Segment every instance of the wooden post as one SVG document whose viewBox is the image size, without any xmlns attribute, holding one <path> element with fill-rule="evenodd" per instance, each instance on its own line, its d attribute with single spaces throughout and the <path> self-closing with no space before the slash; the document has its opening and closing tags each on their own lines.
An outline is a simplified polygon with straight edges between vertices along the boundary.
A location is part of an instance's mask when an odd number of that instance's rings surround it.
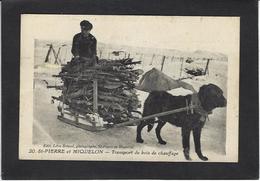
<svg viewBox="0 0 260 181">
<path fill-rule="evenodd" d="M 98 83 L 97 79 L 94 79 L 93 82 L 93 111 L 94 113 L 98 113 Z M 96 59 L 94 62 L 94 66 L 96 66 Z"/>
<path fill-rule="evenodd" d="M 130 58 L 130 53 L 128 53 L 128 58 Z"/>
<path fill-rule="evenodd" d="M 163 68 L 165 60 L 165 58 L 167 57 L 163 56 L 161 66 L 161 71 L 163 71 Z"/>
<path fill-rule="evenodd" d="M 97 79 L 94 79 L 93 82 L 93 112 L 97 114 L 98 114 L 98 83 Z M 97 124 L 99 120 L 94 120 L 94 122 L 92 122 L 93 127 L 97 127 L 96 123 Z M 94 68 L 96 65 L 97 61 L 98 60 L 94 59 Z"/>
<path fill-rule="evenodd" d="M 171 61 L 172 63 L 174 59 L 174 56 L 172 56 Z"/>
<path fill-rule="evenodd" d="M 155 59 L 155 54 L 153 54 L 152 59 L 150 65 L 154 64 L 153 63 L 154 57 Z"/>
<path fill-rule="evenodd" d="M 207 59 L 207 63 L 205 69 L 204 74 L 205 76 L 208 71 L 208 67 L 210 59 Z"/>
<path fill-rule="evenodd" d="M 182 76 L 182 72 L 184 59 L 183 57 L 180 57 L 181 62 L 182 60 L 180 71 L 180 78 Z"/>
<path fill-rule="evenodd" d="M 55 57 L 55 64 L 59 64 L 59 62 L 60 62 L 61 65 L 61 60 L 59 59 L 59 54 L 60 54 L 61 47 L 59 47 L 58 52 L 56 53 L 55 50 L 53 49 L 54 57 Z M 58 61 L 60 61 L 58 62 Z"/>
<path fill-rule="evenodd" d="M 93 112 L 96 113 L 98 112 L 98 82 L 95 78 L 93 81 Z"/>
<path fill-rule="evenodd" d="M 49 56 L 52 49 L 52 44 L 48 44 L 49 48 L 45 59 L 45 63 L 49 62 Z"/>
<path fill-rule="evenodd" d="M 54 48 L 52 46 L 52 50 L 54 57 L 54 64 L 58 64 L 57 59 L 56 52 Z"/>
</svg>

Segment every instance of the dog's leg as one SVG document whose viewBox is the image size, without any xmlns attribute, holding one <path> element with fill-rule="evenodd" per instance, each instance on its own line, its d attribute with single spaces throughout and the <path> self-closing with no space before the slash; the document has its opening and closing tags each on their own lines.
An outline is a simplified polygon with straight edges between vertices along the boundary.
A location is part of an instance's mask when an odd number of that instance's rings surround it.
<svg viewBox="0 0 260 181">
<path fill-rule="evenodd" d="M 196 127 L 198 128 L 194 128 L 193 131 L 194 142 L 195 146 L 195 150 L 198 156 L 201 160 L 206 161 L 208 160 L 208 158 L 204 156 L 203 155 L 201 151 L 201 140 L 200 142 L 201 138 L 201 129 L 202 131 L 201 127 Z"/>
<path fill-rule="evenodd" d="M 145 141 L 142 139 L 141 132 L 144 126 L 146 126 L 146 123 L 144 121 L 140 121 L 142 122 L 137 126 L 137 131 L 136 142 L 141 143 L 142 143 Z"/>
<path fill-rule="evenodd" d="M 159 120 L 158 124 L 156 128 L 156 135 L 159 143 L 165 145 L 167 142 L 163 140 L 160 134 L 162 127 L 167 123 L 165 121 Z"/>
<path fill-rule="evenodd" d="M 186 127 L 182 127 L 182 141 L 183 147 L 184 151 L 183 149 L 184 155 L 186 160 L 191 160 L 191 158 L 189 154 L 190 146 L 190 135 L 191 129 Z"/>
</svg>

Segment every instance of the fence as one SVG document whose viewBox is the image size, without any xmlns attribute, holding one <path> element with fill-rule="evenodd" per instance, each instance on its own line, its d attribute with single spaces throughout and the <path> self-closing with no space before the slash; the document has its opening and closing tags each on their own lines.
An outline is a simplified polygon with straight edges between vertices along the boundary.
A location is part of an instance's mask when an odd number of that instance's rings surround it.
<svg viewBox="0 0 260 181">
<path fill-rule="evenodd" d="M 200 67 L 204 69 L 204 73 L 209 73 L 209 62 L 214 58 L 202 57 L 193 57 L 189 55 L 180 55 L 172 53 L 162 54 L 163 51 L 161 50 L 156 51 L 156 49 L 151 49 L 151 52 L 147 51 L 147 47 L 142 53 L 142 49 L 138 49 L 138 51 L 134 50 L 118 50 L 116 48 L 109 46 L 97 47 L 97 56 L 101 59 L 111 59 L 113 60 L 125 58 L 129 58 L 130 57 L 142 61 L 141 68 L 145 69 L 145 67 L 151 67 L 149 66 L 155 67 L 163 71 L 169 67 L 164 64 L 175 64 L 174 71 L 179 72 L 179 76 L 175 75 L 175 77 L 181 77 L 185 76 L 184 69 L 189 66 L 194 66 L 194 63 L 187 63 L 187 60 L 193 60 L 190 62 L 196 62 L 196 66 Z M 57 64 L 64 64 L 68 61 L 70 61 L 72 57 L 71 50 L 71 44 L 52 43 L 54 44 L 43 44 L 43 42 L 41 47 L 37 46 L 35 47 L 35 51 L 36 59 L 40 57 L 42 59 L 41 63 L 45 62 Z M 41 54 L 44 52 L 45 55 Z"/>
</svg>

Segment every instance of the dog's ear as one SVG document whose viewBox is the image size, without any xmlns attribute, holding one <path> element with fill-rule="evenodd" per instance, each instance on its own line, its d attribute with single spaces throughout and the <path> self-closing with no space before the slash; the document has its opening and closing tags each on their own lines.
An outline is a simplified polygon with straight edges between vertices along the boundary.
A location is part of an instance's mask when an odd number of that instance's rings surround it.
<svg viewBox="0 0 260 181">
<path fill-rule="evenodd" d="M 198 93 L 199 99 L 202 103 L 203 102 L 206 96 L 207 90 L 208 85 L 204 85 L 202 86 L 201 86 Z"/>
<path fill-rule="evenodd" d="M 219 94 L 223 94 L 223 90 L 221 88 L 214 84 L 208 84 L 208 89 L 213 90 L 215 91 L 213 92 L 217 92 Z"/>
</svg>

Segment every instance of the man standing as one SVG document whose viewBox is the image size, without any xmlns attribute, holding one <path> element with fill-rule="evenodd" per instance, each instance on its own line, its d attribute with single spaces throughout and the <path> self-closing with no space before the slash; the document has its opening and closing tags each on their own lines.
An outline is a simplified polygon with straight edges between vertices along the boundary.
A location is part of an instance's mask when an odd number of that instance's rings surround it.
<svg viewBox="0 0 260 181">
<path fill-rule="evenodd" d="M 75 58 L 79 58 L 86 61 L 95 60 L 96 60 L 96 47 L 97 43 L 96 38 L 89 32 L 92 30 L 93 26 L 89 21 L 85 20 L 82 20 L 80 24 L 81 28 L 81 33 L 76 34 L 73 38 L 73 42 L 71 51 L 74 57 Z"/>
</svg>

